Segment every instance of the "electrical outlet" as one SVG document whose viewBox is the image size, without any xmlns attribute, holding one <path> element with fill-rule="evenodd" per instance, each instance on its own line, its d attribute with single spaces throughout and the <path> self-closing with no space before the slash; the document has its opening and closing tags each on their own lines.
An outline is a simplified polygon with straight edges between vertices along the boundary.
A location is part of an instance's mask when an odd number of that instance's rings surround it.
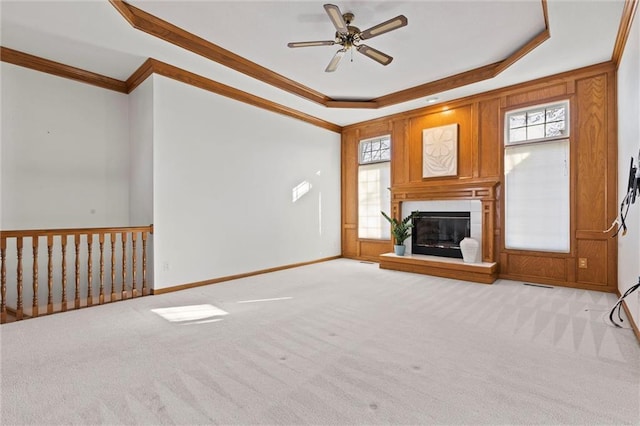
<svg viewBox="0 0 640 426">
<path fill-rule="evenodd" d="M 588 265 L 587 260 L 587 258 L 579 258 L 578 261 L 578 267 L 582 269 L 587 269 Z"/>
<path fill-rule="evenodd" d="M 162 261 L 162 270 L 166 272 L 167 271 L 169 271 L 170 267 L 170 265 L 168 261 L 164 261 L 163 263 Z"/>
</svg>

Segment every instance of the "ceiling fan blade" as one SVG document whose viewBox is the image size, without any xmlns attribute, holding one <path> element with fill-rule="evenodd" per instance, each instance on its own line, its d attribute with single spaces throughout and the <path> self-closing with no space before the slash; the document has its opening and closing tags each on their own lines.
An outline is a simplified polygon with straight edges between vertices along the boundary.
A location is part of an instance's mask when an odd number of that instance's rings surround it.
<svg viewBox="0 0 640 426">
<path fill-rule="evenodd" d="M 341 12 L 337 5 L 329 4 L 325 4 L 324 8 L 336 29 L 338 33 L 343 34 L 348 34 L 348 29 Z"/>
<path fill-rule="evenodd" d="M 356 47 L 359 53 L 361 53 L 366 56 L 376 61 L 385 66 L 389 64 L 394 58 L 382 52 L 370 47 L 366 45 L 360 45 Z"/>
<path fill-rule="evenodd" d="M 369 39 L 374 37 L 391 31 L 405 26 L 409 23 L 407 19 L 404 15 L 400 15 L 396 17 L 384 22 L 374 26 L 360 33 L 360 40 Z"/>
<path fill-rule="evenodd" d="M 332 72 L 336 70 L 339 63 L 342 58 L 345 54 L 346 53 L 346 49 L 340 49 L 342 50 L 338 50 L 328 65 L 325 70 L 325 72 Z"/>
<path fill-rule="evenodd" d="M 332 41 L 318 41 L 296 42 L 291 42 L 287 44 L 288 47 L 293 48 L 304 47 L 321 46 L 332 45 L 336 44 L 335 41 L 331 40 Z"/>
</svg>

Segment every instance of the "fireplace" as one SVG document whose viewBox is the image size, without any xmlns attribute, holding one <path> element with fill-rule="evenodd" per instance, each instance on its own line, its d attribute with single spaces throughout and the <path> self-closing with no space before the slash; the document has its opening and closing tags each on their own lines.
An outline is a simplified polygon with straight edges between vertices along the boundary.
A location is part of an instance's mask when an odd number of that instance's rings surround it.
<svg viewBox="0 0 640 426">
<path fill-rule="evenodd" d="M 462 258 L 462 254 L 460 250 L 459 244 L 462 239 L 470 236 L 470 230 L 471 216 L 470 212 L 458 211 L 446 211 L 428 212 L 420 211 L 414 220 L 414 228 L 412 232 L 412 239 L 411 252 L 414 254 L 420 254 L 458 258 Z"/>
</svg>

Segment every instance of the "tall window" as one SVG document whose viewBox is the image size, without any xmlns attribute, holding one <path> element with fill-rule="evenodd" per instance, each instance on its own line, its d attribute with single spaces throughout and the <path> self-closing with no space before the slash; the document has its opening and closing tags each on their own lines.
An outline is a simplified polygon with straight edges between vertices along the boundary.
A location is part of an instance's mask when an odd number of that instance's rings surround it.
<svg viewBox="0 0 640 426">
<path fill-rule="evenodd" d="M 505 177 L 505 248 L 512 249 L 564 252 L 570 252 L 570 178 L 569 103 L 565 102 L 549 104 L 506 113 L 505 128 L 504 169 Z"/>
<path fill-rule="evenodd" d="M 390 239 L 390 228 L 380 212 L 390 213 L 390 174 L 391 142 L 390 135 L 360 141 L 359 148 L 358 193 L 358 238 L 381 239 Z"/>
</svg>

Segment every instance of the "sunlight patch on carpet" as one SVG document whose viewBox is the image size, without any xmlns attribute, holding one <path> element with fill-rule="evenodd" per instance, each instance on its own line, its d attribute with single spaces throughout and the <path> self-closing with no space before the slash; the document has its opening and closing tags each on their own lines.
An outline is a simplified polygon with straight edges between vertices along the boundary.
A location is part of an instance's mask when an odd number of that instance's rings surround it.
<svg viewBox="0 0 640 426">
<path fill-rule="evenodd" d="M 236 302 L 238 303 L 251 303 L 262 302 L 273 301 L 288 300 L 294 298 L 292 297 L 282 297 L 278 298 L 258 299 L 250 300 L 246 300 Z"/>
<path fill-rule="evenodd" d="M 151 311 L 171 322 L 181 322 L 203 320 L 219 316 L 229 315 L 227 312 L 210 304 L 203 304 L 201 305 L 196 305 L 162 308 L 152 309 Z"/>
</svg>

